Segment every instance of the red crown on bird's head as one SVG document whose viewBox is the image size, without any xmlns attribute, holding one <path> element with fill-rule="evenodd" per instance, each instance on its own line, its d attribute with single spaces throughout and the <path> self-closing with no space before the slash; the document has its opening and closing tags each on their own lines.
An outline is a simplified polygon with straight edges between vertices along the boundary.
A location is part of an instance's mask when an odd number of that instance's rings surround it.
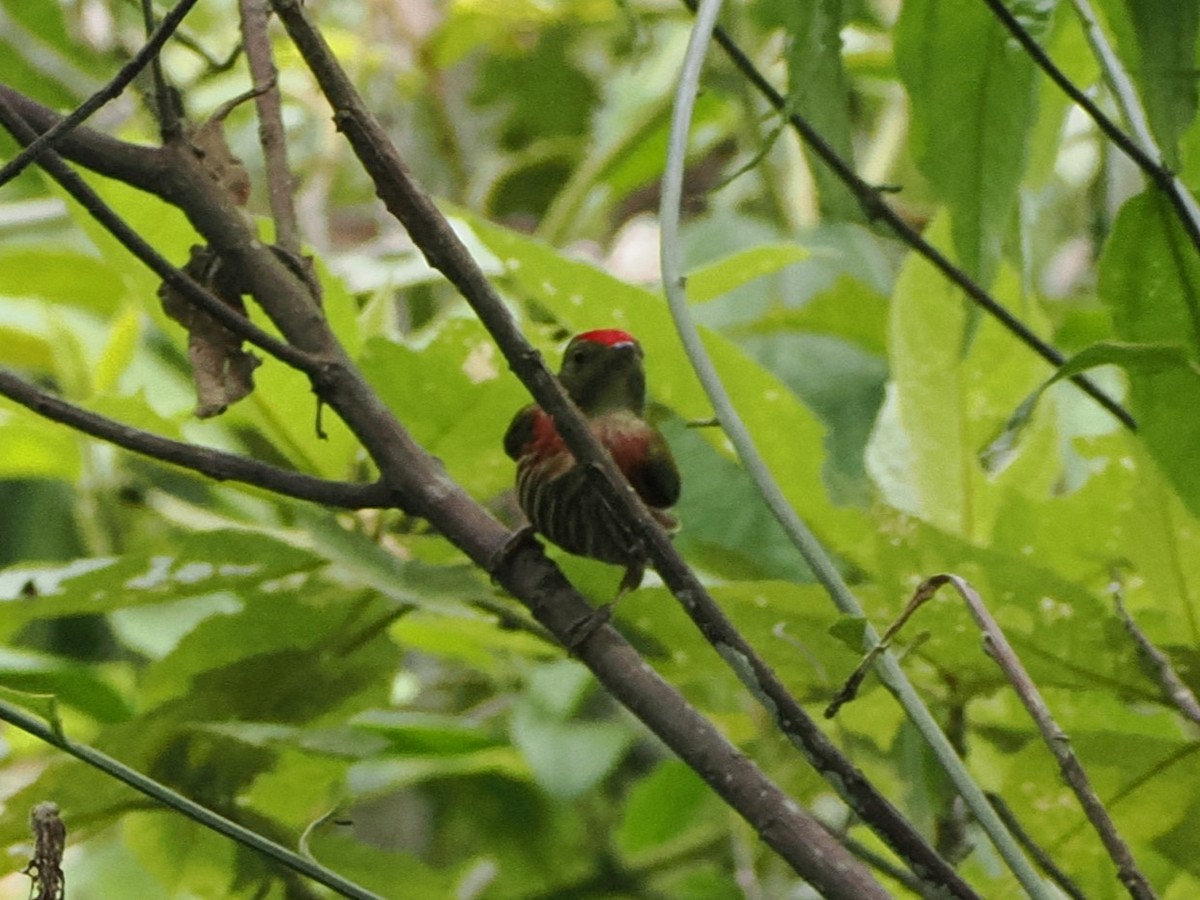
<svg viewBox="0 0 1200 900">
<path fill-rule="evenodd" d="M 625 331 L 617 329 L 599 329 L 578 334 L 575 339 L 599 344 L 610 347 L 622 344 L 637 344 L 636 340 L 632 335 Z"/>
</svg>

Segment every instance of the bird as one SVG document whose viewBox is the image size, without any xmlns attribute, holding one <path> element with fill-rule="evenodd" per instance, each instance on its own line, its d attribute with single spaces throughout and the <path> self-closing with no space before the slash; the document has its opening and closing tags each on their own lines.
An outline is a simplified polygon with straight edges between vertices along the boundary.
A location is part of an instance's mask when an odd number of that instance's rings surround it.
<svg viewBox="0 0 1200 900">
<path fill-rule="evenodd" d="M 645 419 L 646 383 L 641 344 L 627 331 L 609 328 L 578 333 L 566 346 L 558 379 L 588 422 L 595 437 L 606 448 L 654 519 L 671 533 L 679 524 L 668 509 L 678 503 L 682 479 L 664 435 Z M 564 443 L 551 417 L 535 403 L 518 410 L 504 435 L 504 452 L 517 463 L 516 482 L 518 503 L 533 529 L 556 545 L 574 554 L 626 567 L 614 603 L 641 584 L 646 564 L 645 552 L 600 490 L 585 466 L 579 464 Z"/>
</svg>

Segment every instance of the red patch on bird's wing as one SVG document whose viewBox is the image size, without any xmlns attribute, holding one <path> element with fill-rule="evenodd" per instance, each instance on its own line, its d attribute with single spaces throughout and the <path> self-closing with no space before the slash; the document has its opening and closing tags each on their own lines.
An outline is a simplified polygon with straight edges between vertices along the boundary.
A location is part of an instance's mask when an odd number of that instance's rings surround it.
<svg viewBox="0 0 1200 900">
<path fill-rule="evenodd" d="M 626 428 L 596 435 L 606 446 L 618 468 L 630 479 L 644 459 L 649 449 L 649 436 L 647 431 L 641 428 Z"/>
<path fill-rule="evenodd" d="M 600 329 L 583 333 L 577 336 L 575 340 L 582 340 L 607 346 L 612 346 L 624 343 L 637 343 L 636 339 L 627 332 L 617 329 Z"/>
<path fill-rule="evenodd" d="M 556 428 L 552 418 L 544 411 L 538 407 L 534 414 L 531 437 L 523 449 L 523 455 L 532 453 L 542 457 L 563 451 L 566 447 Z"/>
</svg>

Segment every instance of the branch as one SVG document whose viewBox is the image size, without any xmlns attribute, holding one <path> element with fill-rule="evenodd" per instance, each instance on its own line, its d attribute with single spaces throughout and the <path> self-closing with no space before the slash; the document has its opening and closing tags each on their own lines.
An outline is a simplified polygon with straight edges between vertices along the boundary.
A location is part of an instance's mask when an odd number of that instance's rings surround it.
<svg viewBox="0 0 1200 900">
<path fill-rule="evenodd" d="M 745 639 L 738 633 L 642 505 L 540 357 L 528 344 L 502 301 L 431 200 L 413 180 L 397 150 L 368 109 L 299 4 L 290 0 L 274 0 L 274 7 L 320 85 L 334 111 L 334 119 L 374 181 L 379 196 L 406 228 L 431 265 L 443 272 L 469 302 L 535 400 L 552 416 L 560 433 L 579 462 L 605 474 L 596 488 L 604 490 L 644 544 L 651 562 L 711 644 L 773 716 L 777 724 L 852 807 L 926 881 L 962 898 L 974 896 L 970 888 L 829 740 Z M 615 630 L 600 626 L 574 647 L 608 689 L 640 717 L 659 712 L 647 697 L 629 693 L 625 671 L 617 684 L 606 679 L 599 668 L 614 649 Z M 513 552 L 503 554 L 480 563 L 519 598 L 530 596 L 513 585 Z M 565 634 L 550 625 L 540 602 L 545 590 L 538 590 L 534 614 L 562 639 L 592 626 L 587 617 L 570 622 Z M 763 833 L 759 821 L 725 794 L 713 772 L 697 768 L 710 784 Z M 773 847 L 795 866 L 807 856 L 809 849 Z"/>
<path fill-rule="evenodd" d="M 280 103 L 280 94 L 277 84 L 277 72 L 273 61 L 268 30 L 268 0 L 239 0 L 243 43 L 256 92 L 255 99 L 259 128 L 259 136 L 264 156 L 269 201 L 275 228 L 275 244 L 297 257 L 300 252 L 300 234 L 293 198 L 294 181 L 288 163 L 286 138 Z"/>
<path fill-rule="evenodd" d="M 722 28 L 716 27 L 713 33 L 714 38 L 737 68 L 777 111 L 788 114 L 788 121 L 806 144 L 857 197 L 870 221 L 883 221 L 900 240 L 926 259 L 974 302 L 1038 355 L 1057 368 L 1067 361 L 1062 353 L 1042 339 L 911 226 L 886 203 L 880 190 L 864 181 L 804 117 L 788 111 L 787 99 L 770 84 L 736 43 Z M 1076 376 L 1070 380 L 1130 430 L 1136 430 L 1136 420 L 1125 408 L 1084 376 Z M 696 0 L 682 0 L 689 9 L 695 10 Z"/>
<path fill-rule="evenodd" d="M 830 705 L 825 715 L 832 716 L 846 702 L 853 698 L 872 660 L 879 655 L 912 615 L 944 585 L 950 584 L 965 601 L 972 616 L 984 636 L 984 649 L 999 665 L 1036 725 L 1043 739 L 1058 763 L 1062 775 L 1072 789 L 1118 870 L 1118 876 L 1135 900 L 1153 900 L 1157 896 L 1137 865 L 1128 847 L 1092 786 L 1080 762 L 1070 747 L 1070 739 L 1053 718 L 1044 700 L 999 626 L 969 582 L 954 574 L 939 574 L 926 579 L 917 589 L 901 614 L 866 656 Z"/>
<path fill-rule="evenodd" d="M 64 736 L 58 727 L 52 727 L 7 701 L 0 699 L 0 719 L 79 759 L 119 781 L 210 829 L 225 836 L 274 860 L 289 869 L 301 873 L 343 896 L 355 900 L 383 900 L 377 895 L 370 892 L 310 859 L 300 855 L 219 814 L 212 811 L 90 746 L 74 742 Z"/>
<path fill-rule="evenodd" d="M 1179 676 L 1167 655 L 1153 644 L 1127 611 L 1123 603 L 1119 590 L 1114 590 L 1114 602 L 1118 615 L 1141 652 L 1154 668 L 1163 694 L 1182 714 L 1196 725 L 1200 725 L 1200 703 L 1195 694 Z"/>
<path fill-rule="evenodd" d="M 252 458 L 169 439 L 116 421 L 81 408 L 42 390 L 0 367 L 0 394 L 46 418 L 147 457 L 197 472 L 218 481 L 236 481 L 286 496 L 327 506 L 354 510 L 390 507 L 394 501 L 390 491 L 382 483 L 360 484 L 330 481 L 276 467 Z"/>
<path fill-rule="evenodd" d="M 1138 141 L 1129 136 L 1062 72 L 1001 0 L 983 0 L 1034 61 L 1069 98 L 1087 113 L 1103 134 L 1135 164 L 1167 196 L 1196 249 L 1200 252 L 1200 211 L 1188 190 L 1165 164 L 1138 102 L 1137 95 L 1095 22 L 1094 15 L 1085 3 L 1076 3 L 1075 7 L 1084 24 L 1089 40 L 1100 59 L 1129 122 L 1133 125 Z"/>
</svg>

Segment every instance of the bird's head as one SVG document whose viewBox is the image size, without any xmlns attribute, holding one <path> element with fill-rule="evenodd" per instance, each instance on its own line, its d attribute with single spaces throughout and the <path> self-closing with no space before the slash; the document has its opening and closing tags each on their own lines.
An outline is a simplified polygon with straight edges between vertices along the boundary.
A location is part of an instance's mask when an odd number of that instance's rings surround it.
<svg viewBox="0 0 1200 900">
<path fill-rule="evenodd" d="M 643 352 L 639 343 L 627 332 L 615 329 L 600 329 L 579 334 L 570 341 L 565 350 L 559 378 L 571 398 L 586 416 L 616 411 L 629 411 L 641 416 L 645 403 L 645 379 L 643 367 Z"/>
</svg>

